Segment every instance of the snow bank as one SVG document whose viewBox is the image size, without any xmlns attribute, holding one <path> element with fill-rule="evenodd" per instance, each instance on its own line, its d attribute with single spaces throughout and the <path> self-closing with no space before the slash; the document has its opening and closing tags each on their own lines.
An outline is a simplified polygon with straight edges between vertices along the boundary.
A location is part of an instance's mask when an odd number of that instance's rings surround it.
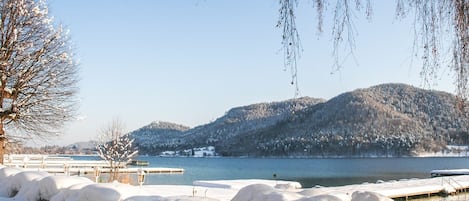
<svg viewBox="0 0 469 201">
<path fill-rule="evenodd" d="M 321 195 L 309 197 L 305 197 L 297 200 L 298 201 L 344 201 L 344 200 L 334 195 L 329 195 L 325 194 L 327 195 Z"/>
<path fill-rule="evenodd" d="M 393 201 L 393 200 L 380 194 L 373 192 L 359 191 L 357 191 L 352 194 L 352 200 L 350 201 Z"/>
<path fill-rule="evenodd" d="M 291 181 L 273 180 L 251 179 L 246 179 L 244 180 L 221 180 L 205 181 L 201 180 L 192 182 L 194 183 L 192 184 L 196 186 L 208 187 L 219 188 L 234 189 L 238 189 L 238 190 L 250 185 L 255 184 L 262 184 L 270 186 L 275 188 L 282 189 L 301 189 L 302 187 L 300 183 L 298 182 Z"/>
<path fill-rule="evenodd" d="M 282 201 L 295 200 L 301 198 L 299 194 L 284 191 L 282 192 L 268 185 L 262 184 L 252 184 L 241 189 L 232 200 L 233 201 L 260 201 L 269 200 Z"/>
<path fill-rule="evenodd" d="M 88 183 L 94 183 L 88 179 L 83 177 L 71 176 L 48 176 L 39 180 L 30 182 L 26 185 L 23 186 L 15 197 L 15 199 L 22 200 L 30 201 L 45 200 L 50 200 L 54 195 L 58 194 L 60 190 L 69 188 L 69 187 L 77 184 Z"/>
<path fill-rule="evenodd" d="M 365 184 L 331 187 L 325 187 L 305 189 L 299 189 L 300 185 L 296 182 L 267 180 L 232 180 L 210 181 L 196 181 L 194 186 L 180 185 L 155 185 L 133 186 L 116 182 L 110 183 L 95 183 L 87 178 L 75 176 L 52 176 L 44 172 L 26 171 L 16 168 L 2 167 L 0 171 L 0 201 L 36 201 L 40 200 L 59 201 L 187 201 L 225 201 L 229 200 L 238 201 L 358 201 L 391 201 L 390 197 L 399 197 L 412 194 L 416 195 L 420 192 L 440 192 L 445 189 L 454 191 L 455 184 L 461 187 L 469 188 L 469 176 L 423 179 L 414 179 L 402 181 L 382 182 L 375 184 Z"/>
<path fill-rule="evenodd" d="M 117 182 L 111 183 L 97 183 L 85 186 L 80 190 L 77 201 L 94 201 L 98 200 L 103 201 L 118 201 L 125 200 L 128 198 L 136 196 L 136 195 L 141 196 L 147 196 L 148 194 L 138 187 L 126 184 L 122 184 Z"/>
<path fill-rule="evenodd" d="M 105 201 L 117 201 L 121 200 L 121 193 L 117 190 L 113 184 L 93 184 L 83 187 L 79 193 L 77 201 L 92 201 L 96 200 Z"/>
<path fill-rule="evenodd" d="M 0 169 L 0 179 L 3 180 L 20 172 L 23 171 L 23 170 L 19 168 L 9 167 L 4 167 Z"/>
<path fill-rule="evenodd" d="M 130 198 L 123 201 L 219 201 L 216 199 L 204 197 L 186 196 L 180 196 L 168 197 L 164 198 L 160 196 L 137 196 Z"/>
<path fill-rule="evenodd" d="M 83 188 L 88 185 L 91 185 L 88 183 L 79 183 L 81 184 L 76 184 L 69 187 L 65 189 L 63 189 L 57 194 L 52 197 L 50 201 L 76 201 L 80 194 L 82 189 Z"/>
<path fill-rule="evenodd" d="M 33 171 L 35 172 L 21 172 L 21 169 L 17 168 L 4 167 L 0 169 L 0 197 L 11 197 L 15 195 L 19 191 L 22 186 L 30 182 L 48 175 L 47 173 L 43 172 Z"/>
<path fill-rule="evenodd" d="M 45 172 L 37 171 L 23 171 L 25 172 L 20 172 L 11 177 L 11 179 L 8 179 L 10 186 L 11 196 L 16 194 L 22 187 L 34 181 L 37 181 L 45 177 L 49 176 L 49 173 Z"/>
</svg>

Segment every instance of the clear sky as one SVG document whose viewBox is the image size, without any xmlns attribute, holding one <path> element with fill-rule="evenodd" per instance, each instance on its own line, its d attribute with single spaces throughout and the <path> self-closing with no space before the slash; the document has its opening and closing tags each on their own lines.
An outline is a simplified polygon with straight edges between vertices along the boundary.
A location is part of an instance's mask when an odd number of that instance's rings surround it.
<svg viewBox="0 0 469 201">
<path fill-rule="evenodd" d="M 277 0 L 132 0 L 48 0 L 49 10 L 55 20 L 69 28 L 77 59 L 80 63 L 80 119 L 66 126 L 61 138 L 51 140 L 49 144 L 67 145 L 74 142 L 95 139 L 99 130 L 115 117 L 121 118 L 129 132 L 157 120 L 178 123 L 192 127 L 211 122 L 233 107 L 262 102 L 280 101 L 293 98 L 295 89 L 290 83 L 290 72 L 284 71 L 281 47 L 281 32 L 276 27 L 279 6 Z M 423 86 L 420 76 L 420 63 L 417 58 L 411 63 L 412 53 L 413 29 L 411 20 L 397 21 L 394 16 L 395 1 L 373 1 L 374 14 L 371 22 L 367 21 L 362 13 L 356 13 L 355 23 L 358 33 L 356 37 L 356 62 L 351 58 L 345 62 L 343 71 L 332 73 L 332 40 L 330 24 L 333 5 L 327 5 L 324 33 L 319 35 L 316 30 L 316 15 L 310 1 L 300 1 L 297 19 L 303 47 L 302 57 L 298 65 L 298 78 L 301 96 L 306 96 L 329 99 L 344 92 L 389 82 L 410 84 L 419 87 Z M 431 88 L 454 93 L 450 70 L 442 70 L 440 80 Z"/>
</svg>

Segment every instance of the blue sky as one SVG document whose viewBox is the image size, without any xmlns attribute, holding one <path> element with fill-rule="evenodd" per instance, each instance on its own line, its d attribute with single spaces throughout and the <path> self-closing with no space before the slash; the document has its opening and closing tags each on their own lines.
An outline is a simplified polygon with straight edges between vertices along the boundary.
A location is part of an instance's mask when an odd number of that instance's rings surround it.
<svg viewBox="0 0 469 201">
<path fill-rule="evenodd" d="M 156 120 L 178 123 L 192 127 L 211 122 L 233 107 L 262 102 L 282 101 L 294 97 L 295 88 L 290 83 L 290 72 L 284 71 L 281 47 L 281 32 L 275 27 L 278 16 L 278 0 L 253 1 L 249 0 L 230 1 L 226 0 L 99 0 L 48 0 L 49 10 L 55 20 L 69 28 L 77 59 L 80 63 L 80 116 L 85 118 L 68 124 L 59 140 L 52 140 L 48 143 L 63 145 L 78 141 L 85 141 L 96 138 L 98 131 L 116 116 L 126 123 L 127 131 L 135 130 Z M 300 1 L 297 20 L 304 51 L 298 65 L 298 78 L 301 96 L 306 96 L 329 99 L 341 93 L 382 83 L 397 82 L 423 87 L 420 75 L 420 61 L 412 58 L 413 29 L 411 20 L 397 21 L 394 16 L 395 6 L 393 1 L 373 1 L 374 13 L 372 21 L 368 22 L 361 13 L 356 13 L 355 24 L 358 31 L 356 38 L 356 62 L 349 58 L 341 71 L 332 73 L 331 11 L 334 5 L 329 5 L 326 12 L 324 32 L 320 36 L 316 30 L 316 15 L 310 1 Z M 442 70 L 438 84 L 433 89 L 454 92 L 450 70 Z"/>
</svg>

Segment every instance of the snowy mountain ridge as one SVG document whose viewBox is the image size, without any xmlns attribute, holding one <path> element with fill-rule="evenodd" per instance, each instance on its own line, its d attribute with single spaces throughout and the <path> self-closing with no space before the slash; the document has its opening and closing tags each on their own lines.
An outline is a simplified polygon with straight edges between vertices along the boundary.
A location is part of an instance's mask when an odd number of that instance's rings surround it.
<svg viewBox="0 0 469 201">
<path fill-rule="evenodd" d="M 190 129 L 185 126 L 165 122 L 157 124 L 153 123 L 130 133 L 136 139 L 136 143 L 139 148 L 140 153 L 147 154 L 157 154 L 163 151 L 173 150 L 177 148 L 180 150 L 197 147 L 205 147 L 217 142 L 228 137 L 232 137 L 242 133 L 257 130 L 274 125 L 291 117 L 294 113 L 307 108 L 312 105 L 323 102 L 326 100 L 306 97 L 279 102 L 265 103 L 254 104 L 231 109 L 223 116 L 210 123 Z M 204 144 L 204 146 L 196 146 L 199 144 Z"/>
<path fill-rule="evenodd" d="M 348 156 L 352 157 L 381 156 L 402 156 L 417 155 L 423 152 L 441 152 L 445 150 L 447 145 L 469 145 L 468 120 L 456 107 L 458 101 L 454 95 L 438 91 L 422 89 L 403 84 L 384 84 L 368 88 L 355 90 L 341 94 L 329 100 L 311 98 L 307 97 L 272 103 L 263 103 L 233 108 L 224 115 L 213 122 L 190 129 L 183 127 L 173 133 L 165 133 L 157 126 L 146 130 L 142 128 L 145 132 L 132 131 L 138 142 L 146 142 L 138 144 L 143 153 L 154 155 L 166 150 L 182 150 L 193 147 L 215 146 L 218 153 L 227 156 L 299 156 L 311 157 Z"/>
<path fill-rule="evenodd" d="M 139 153 L 144 154 L 152 153 L 151 152 L 154 146 L 161 147 L 171 147 L 172 144 L 178 144 L 181 137 L 184 132 L 190 129 L 189 127 L 177 124 L 167 122 L 159 121 L 154 121 L 148 125 L 136 130 L 129 133 L 129 135 L 135 139 L 134 143 L 138 146 Z"/>
</svg>

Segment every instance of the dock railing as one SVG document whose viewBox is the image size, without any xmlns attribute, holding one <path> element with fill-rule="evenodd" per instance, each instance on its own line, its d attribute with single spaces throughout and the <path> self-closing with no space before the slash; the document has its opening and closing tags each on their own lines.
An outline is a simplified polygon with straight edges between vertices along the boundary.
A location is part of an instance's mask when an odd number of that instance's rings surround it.
<svg viewBox="0 0 469 201">
<path fill-rule="evenodd" d="M 53 156 L 43 155 L 36 155 L 14 154 L 10 155 L 5 155 L 4 160 L 4 165 L 8 167 L 15 167 L 27 169 L 32 169 L 46 171 L 52 173 L 65 173 L 63 174 L 78 173 L 76 174 L 92 172 L 97 168 L 104 171 L 111 168 L 107 161 L 101 160 L 74 160 L 70 157 Z M 121 168 L 125 168 L 125 164 L 120 167 Z"/>
<path fill-rule="evenodd" d="M 442 186 L 446 186 L 445 184 L 449 185 L 450 189 L 446 189 L 448 194 L 456 194 L 460 192 L 464 192 L 466 191 L 466 187 L 457 181 L 452 177 L 441 177 L 442 181 Z"/>
<path fill-rule="evenodd" d="M 109 173 L 111 170 L 109 163 L 103 160 L 74 160 L 70 157 L 66 157 L 42 155 L 25 155 L 21 154 L 17 155 L 5 155 L 4 160 L 4 165 L 8 167 L 16 167 L 28 170 L 34 170 L 43 171 L 55 174 L 75 175 L 90 174 L 98 174 L 95 172 L 104 173 Z M 126 173 L 136 173 L 140 169 L 141 169 L 147 173 L 164 174 L 180 174 L 184 173 L 184 169 L 178 168 L 158 168 L 152 167 L 146 168 L 128 168 L 126 163 L 119 167 L 119 172 Z"/>
</svg>

